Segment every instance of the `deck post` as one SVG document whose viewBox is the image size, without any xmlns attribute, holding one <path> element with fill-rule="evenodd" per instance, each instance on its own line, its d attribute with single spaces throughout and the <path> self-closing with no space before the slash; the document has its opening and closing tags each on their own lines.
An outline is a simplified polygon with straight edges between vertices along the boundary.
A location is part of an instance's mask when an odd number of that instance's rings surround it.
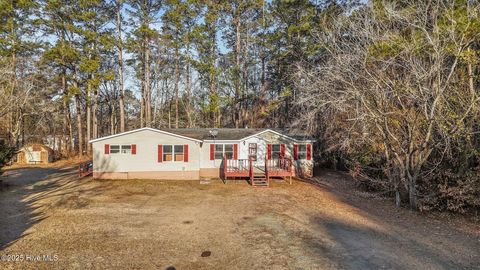
<svg viewBox="0 0 480 270">
<path fill-rule="evenodd" d="M 292 184 L 292 180 L 293 168 L 293 162 L 291 156 L 289 159 L 289 168 L 290 174 L 289 179 L 290 185 Z"/>
<path fill-rule="evenodd" d="M 225 181 L 225 185 L 227 183 L 228 175 L 227 177 L 228 171 L 227 159 L 225 155 L 224 157 L 223 168 Z"/>
<path fill-rule="evenodd" d="M 252 157 L 249 157 L 249 168 L 250 184 L 253 186 L 254 185 L 253 180 L 254 176 L 253 167 Z"/>
</svg>

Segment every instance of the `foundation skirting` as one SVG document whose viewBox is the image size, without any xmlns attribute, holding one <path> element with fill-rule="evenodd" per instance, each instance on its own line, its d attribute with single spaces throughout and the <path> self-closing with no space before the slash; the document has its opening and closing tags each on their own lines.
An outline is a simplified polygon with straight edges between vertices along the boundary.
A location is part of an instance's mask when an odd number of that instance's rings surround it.
<svg viewBox="0 0 480 270">
<path fill-rule="evenodd" d="M 169 180 L 200 180 L 199 171 L 148 171 L 146 172 L 93 172 L 93 178 L 96 179 L 148 179 Z"/>
</svg>

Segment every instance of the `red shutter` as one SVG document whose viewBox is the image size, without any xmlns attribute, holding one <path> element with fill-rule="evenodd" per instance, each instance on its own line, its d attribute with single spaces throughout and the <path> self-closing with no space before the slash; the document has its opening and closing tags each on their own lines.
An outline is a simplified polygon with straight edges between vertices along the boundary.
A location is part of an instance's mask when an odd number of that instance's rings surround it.
<svg viewBox="0 0 480 270">
<path fill-rule="evenodd" d="M 281 144 L 280 146 L 281 150 L 281 158 L 285 158 L 285 144 Z"/>
<path fill-rule="evenodd" d="M 110 145 L 109 144 L 105 144 L 104 148 L 105 146 L 105 154 L 109 154 L 110 152 Z"/>
<path fill-rule="evenodd" d="M 293 147 L 293 152 L 294 160 L 298 160 L 298 144 L 294 144 Z"/>
<path fill-rule="evenodd" d="M 311 160 L 311 144 L 307 144 L 306 146 L 307 154 L 307 160 Z"/>
<path fill-rule="evenodd" d="M 163 151 L 162 145 L 158 145 L 158 162 L 162 162 L 162 149 Z"/>
<path fill-rule="evenodd" d="M 273 145 L 269 144 L 267 146 L 267 156 L 269 160 L 272 158 L 272 146 Z"/>
<path fill-rule="evenodd" d="M 188 145 L 184 145 L 184 162 L 188 162 Z"/>
<path fill-rule="evenodd" d="M 214 160 L 214 144 L 210 144 L 210 160 Z"/>
<path fill-rule="evenodd" d="M 238 158 L 238 144 L 234 144 L 234 160 L 237 160 Z"/>
<path fill-rule="evenodd" d="M 131 147 L 131 153 L 132 155 L 136 155 L 136 144 L 132 144 Z"/>
</svg>

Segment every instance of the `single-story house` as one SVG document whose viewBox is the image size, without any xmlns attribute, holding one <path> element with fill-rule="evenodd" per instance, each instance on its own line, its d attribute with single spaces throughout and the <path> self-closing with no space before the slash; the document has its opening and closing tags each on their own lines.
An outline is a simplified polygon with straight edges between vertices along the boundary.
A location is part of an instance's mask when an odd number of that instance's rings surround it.
<svg viewBox="0 0 480 270">
<path fill-rule="evenodd" d="M 18 151 L 17 156 L 17 164 L 45 164 L 53 162 L 54 158 L 54 150 L 47 146 L 43 144 L 37 143 L 29 144 L 24 146 Z"/>
<path fill-rule="evenodd" d="M 91 140 L 93 152 L 93 177 L 99 179 L 183 179 L 187 180 L 204 178 L 253 177 L 254 172 L 261 172 L 268 177 L 287 176 L 310 177 L 313 172 L 312 140 L 306 136 L 289 134 L 280 130 L 268 129 L 165 129 L 141 128 L 135 130 Z M 282 175 L 281 170 L 285 171 Z"/>
</svg>

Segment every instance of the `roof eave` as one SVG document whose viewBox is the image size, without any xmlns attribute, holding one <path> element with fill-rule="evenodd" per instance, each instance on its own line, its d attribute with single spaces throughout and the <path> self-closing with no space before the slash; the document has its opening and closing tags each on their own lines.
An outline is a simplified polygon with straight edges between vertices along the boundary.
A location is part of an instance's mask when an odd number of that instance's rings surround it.
<svg viewBox="0 0 480 270">
<path fill-rule="evenodd" d="M 88 143 L 93 143 L 113 138 L 138 132 L 146 130 L 150 130 L 151 131 L 169 135 L 197 142 L 202 142 L 204 141 L 193 138 L 173 133 L 161 130 L 148 127 L 144 127 L 144 128 L 137 129 L 120 133 L 107 136 L 90 140 Z"/>
</svg>

